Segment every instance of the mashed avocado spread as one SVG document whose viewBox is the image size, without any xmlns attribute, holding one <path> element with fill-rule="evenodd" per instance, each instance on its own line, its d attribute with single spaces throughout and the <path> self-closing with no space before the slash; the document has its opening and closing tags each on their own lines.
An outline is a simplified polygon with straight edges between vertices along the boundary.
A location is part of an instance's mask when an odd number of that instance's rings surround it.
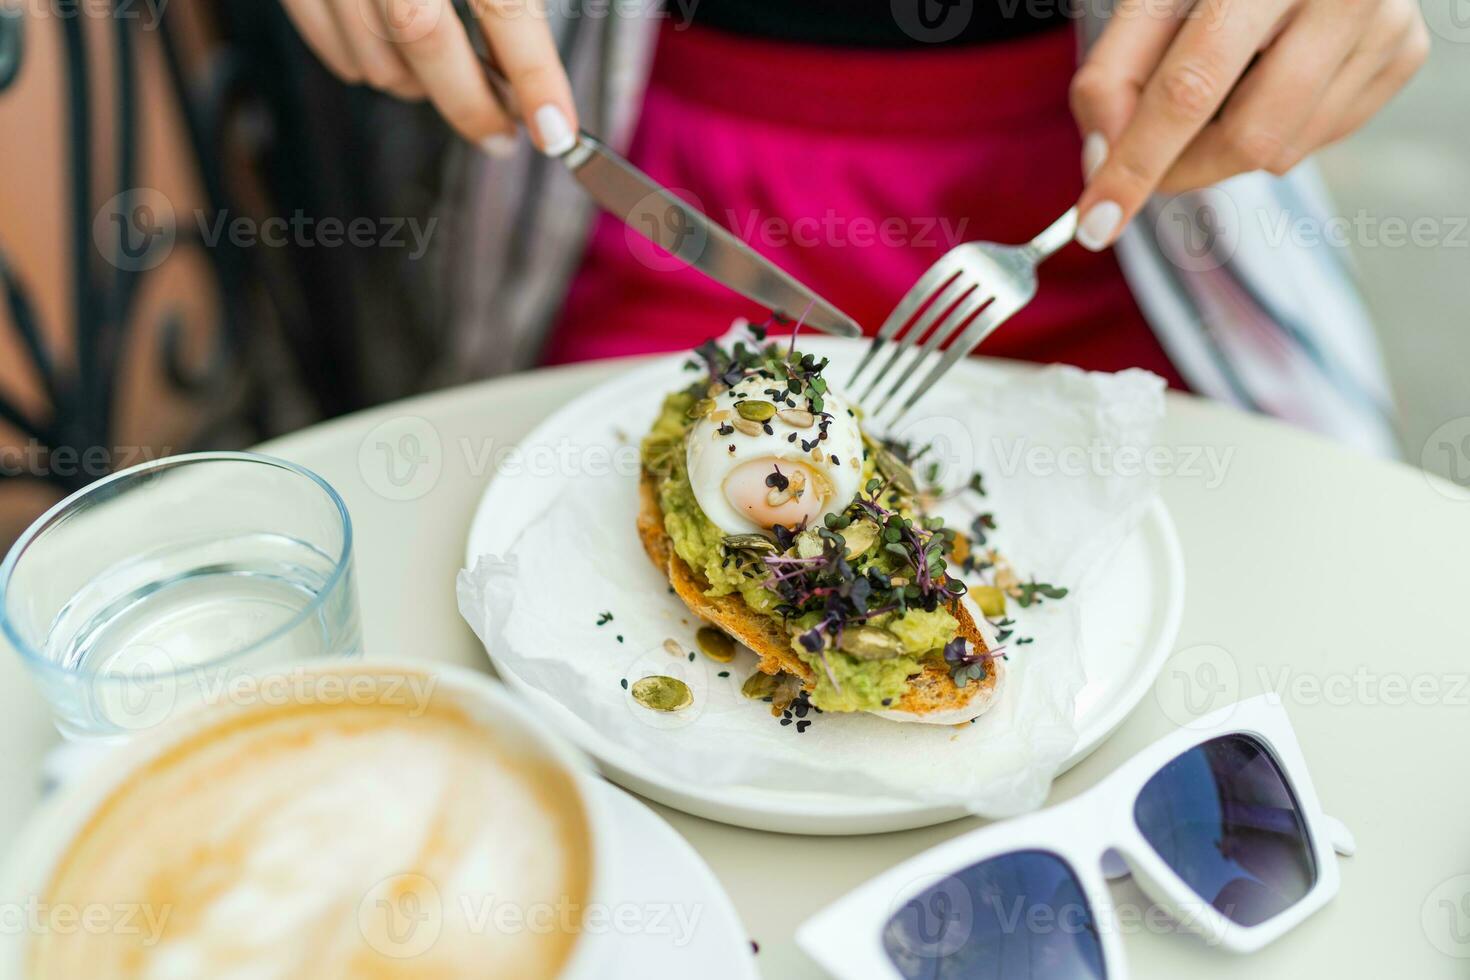
<svg viewBox="0 0 1470 980">
<path fill-rule="evenodd" d="M 814 651 L 803 644 L 803 636 L 814 636 L 824 620 L 821 611 L 791 615 L 790 603 L 767 587 L 770 575 L 757 563 L 733 561 L 723 533 L 703 512 L 697 502 L 685 466 L 684 441 L 691 422 L 689 414 L 697 399 L 695 392 L 685 391 L 668 395 L 657 420 L 641 446 L 643 465 L 658 478 L 658 499 L 675 553 L 710 583 L 709 595 L 740 594 L 750 609 L 785 622 L 795 651 L 813 670 L 817 684 L 809 699 L 824 711 L 880 710 L 903 695 L 908 678 L 918 671 L 922 658 L 943 657 L 943 647 L 955 638 L 959 623 L 942 604 L 926 610 L 919 603 L 890 611 L 877 611 L 863 622 L 864 639 L 891 647 L 879 657 L 861 657 L 832 646 Z M 908 571 L 907 566 L 880 537 L 861 554 L 847 556 L 854 573 L 882 582 Z M 912 504 L 889 487 L 887 501 L 894 509 L 912 517 Z M 863 480 L 869 483 L 875 475 L 874 459 L 865 458 Z"/>
</svg>

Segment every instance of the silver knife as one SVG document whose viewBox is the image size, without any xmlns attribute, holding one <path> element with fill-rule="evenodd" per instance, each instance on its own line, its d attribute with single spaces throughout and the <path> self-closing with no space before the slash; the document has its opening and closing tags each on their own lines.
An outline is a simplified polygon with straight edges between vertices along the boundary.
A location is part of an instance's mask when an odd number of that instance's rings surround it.
<svg viewBox="0 0 1470 980">
<path fill-rule="evenodd" d="M 863 332 L 854 320 L 697 209 L 672 193 L 584 130 L 575 145 L 560 157 L 573 176 L 604 209 L 681 261 L 775 313 L 833 335 L 858 338 Z M 477 52 L 497 98 L 515 119 L 522 119 L 508 82 L 481 52 Z"/>
</svg>

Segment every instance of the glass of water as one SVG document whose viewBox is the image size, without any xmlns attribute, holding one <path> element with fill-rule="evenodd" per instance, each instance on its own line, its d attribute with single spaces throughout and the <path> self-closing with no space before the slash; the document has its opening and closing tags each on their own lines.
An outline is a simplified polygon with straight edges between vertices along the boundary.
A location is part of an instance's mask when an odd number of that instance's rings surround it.
<svg viewBox="0 0 1470 980">
<path fill-rule="evenodd" d="M 68 497 L 42 516 L 16 543 L 0 568 L 0 624 L 53 709 L 58 729 L 67 739 L 121 741 L 191 706 L 226 699 L 242 674 L 258 678 L 309 658 L 354 656 L 360 653 L 360 627 L 352 564 L 352 527 L 345 505 L 333 488 L 308 469 L 277 459 L 249 453 L 215 452 L 168 457 L 119 472 Z"/>
</svg>

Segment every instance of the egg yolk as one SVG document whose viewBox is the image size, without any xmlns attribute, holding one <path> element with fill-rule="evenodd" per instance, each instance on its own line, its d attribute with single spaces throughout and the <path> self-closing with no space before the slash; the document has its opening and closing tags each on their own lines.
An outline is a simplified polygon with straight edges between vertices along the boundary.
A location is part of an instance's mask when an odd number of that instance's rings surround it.
<svg viewBox="0 0 1470 980">
<path fill-rule="evenodd" d="M 726 498 L 735 511 L 760 528 L 768 530 L 777 524 L 790 528 L 815 525 L 822 516 L 830 493 L 828 481 L 822 475 L 804 463 L 767 457 L 747 461 L 734 468 L 726 478 L 723 487 Z"/>
</svg>

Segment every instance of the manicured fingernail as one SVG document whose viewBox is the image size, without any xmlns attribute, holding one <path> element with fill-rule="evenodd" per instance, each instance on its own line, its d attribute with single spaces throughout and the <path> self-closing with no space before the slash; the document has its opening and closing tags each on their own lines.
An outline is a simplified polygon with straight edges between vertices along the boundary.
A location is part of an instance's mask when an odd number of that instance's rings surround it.
<svg viewBox="0 0 1470 980">
<path fill-rule="evenodd" d="M 1082 166 L 1085 179 L 1090 179 L 1096 171 L 1105 161 L 1108 155 L 1108 144 L 1106 139 L 1100 132 L 1092 132 L 1085 137 L 1082 154 Z"/>
<path fill-rule="evenodd" d="M 492 158 L 505 159 L 514 156 L 517 150 L 517 141 L 514 137 L 503 134 L 494 134 L 484 139 L 480 145 L 483 151 Z"/>
<path fill-rule="evenodd" d="M 566 117 L 558 107 L 548 103 L 535 112 L 534 118 L 543 152 L 551 156 L 560 156 L 571 150 L 576 144 L 576 137 Z"/>
<path fill-rule="evenodd" d="M 1102 201 L 1091 208 L 1083 218 L 1079 225 L 1076 236 L 1077 242 L 1092 251 L 1101 251 L 1108 246 L 1117 230 L 1122 217 L 1122 208 L 1114 201 Z"/>
</svg>

